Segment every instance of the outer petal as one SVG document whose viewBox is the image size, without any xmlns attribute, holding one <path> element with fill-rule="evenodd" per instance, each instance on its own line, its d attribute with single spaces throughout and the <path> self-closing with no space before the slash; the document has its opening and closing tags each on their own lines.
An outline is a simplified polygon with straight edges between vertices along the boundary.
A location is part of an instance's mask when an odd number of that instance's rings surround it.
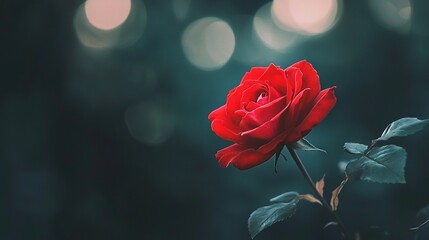
<svg viewBox="0 0 429 240">
<path fill-rule="evenodd" d="M 289 68 L 285 69 L 285 73 L 288 83 L 292 86 L 293 92 L 293 96 L 291 96 L 292 99 L 296 97 L 301 91 L 302 87 L 302 77 L 303 75 L 302 71 L 298 68 L 294 67 L 287 67 Z"/>
<path fill-rule="evenodd" d="M 211 112 L 208 117 L 211 122 L 212 120 L 211 127 L 213 131 L 214 131 L 216 135 L 226 140 L 236 142 L 242 142 L 240 134 L 241 130 L 229 120 L 227 116 L 226 110 L 226 106 L 224 105 Z"/>
<path fill-rule="evenodd" d="M 208 119 L 211 121 L 212 121 L 216 118 L 220 118 L 224 119 L 226 114 L 226 107 L 227 106 L 223 105 L 222 106 L 214 110 L 208 115 Z"/>
<path fill-rule="evenodd" d="M 260 152 L 263 154 L 267 154 L 271 153 L 274 154 L 279 147 L 283 145 L 284 145 L 284 141 L 290 133 L 290 130 L 287 130 L 277 136 L 269 142 L 259 147 L 258 150 Z"/>
<path fill-rule="evenodd" d="M 308 114 L 300 124 L 300 125 L 295 128 L 293 132 L 289 135 L 285 141 L 285 144 L 288 144 L 298 140 L 303 137 L 310 132 L 313 127 L 317 125 L 325 118 L 335 105 L 336 101 L 336 97 L 335 96 L 334 91 L 336 87 L 331 87 L 320 92 L 314 102 L 314 106 L 313 107 Z"/>
<path fill-rule="evenodd" d="M 272 157 L 274 153 L 263 154 L 257 150 L 248 147 L 244 145 L 235 144 L 220 150 L 217 152 L 216 157 L 219 163 L 223 167 L 227 167 L 231 163 L 240 170 L 244 170 L 253 167 L 262 163 L 266 161 Z"/>
<path fill-rule="evenodd" d="M 288 106 L 286 106 L 278 112 L 272 119 L 255 128 L 251 130 L 247 131 L 241 133 L 241 136 L 245 139 L 251 138 L 252 139 L 258 139 L 268 141 L 272 140 L 273 138 L 277 136 L 282 132 L 284 128 L 283 124 L 285 119 L 286 118 L 285 113 L 288 108 Z"/>
<path fill-rule="evenodd" d="M 313 68 L 311 64 L 305 60 L 302 60 L 292 65 L 291 67 L 295 67 L 300 69 L 303 74 L 302 79 L 302 87 L 303 89 L 308 88 L 310 88 L 312 93 L 312 97 L 316 97 L 320 91 L 321 89 L 319 77 L 317 71 Z"/>
<path fill-rule="evenodd" d="M 308 88 L 306 88 L 297 95 L 292 101 L 290 105 L 288 113 L 288 117 L 284 124 L 286 129 L 293 128 L 297 126 L 300 122 L 301 121 L 300 116 L 304 114 L 306 115 L 309 111 L 312 105 L 311 105 L 313 101 L 310 98 L 310 94 L 311 90 Z"/>
<path fill-rule="evenodd" d="M 234 129 L 234 126 L 226 120 L 220 119 L 216 119 L 212 121 L 211 126 L 212 129 L 215 134 L 225 140 L 235 142 L 241 143 L 242 142 L 242 138 L 238 129 Z"/>
<path fill-rule="evenodd" d="M 249 80 L 258 80 L 261 76 L 267 69 L 267 67 L 252 67 L 250 71 L 245 74 L 242 79 L 241 82 Z"/>
<path fill-rule="evenodd" d="M 240 170 L 244 170 L 255 166 L 261 164 L 266 161 L 270 159 L 284 143 L 284 139 L 290 134 L 286 131 L 281 134 L 273 139 L 269 142 L 256 149 L 249 147 L 245 145 L 235 144 L 220 150 L 217 152 L 216 157 L 222 167 L 227 167 L 231 163 Z"/>
</svg>

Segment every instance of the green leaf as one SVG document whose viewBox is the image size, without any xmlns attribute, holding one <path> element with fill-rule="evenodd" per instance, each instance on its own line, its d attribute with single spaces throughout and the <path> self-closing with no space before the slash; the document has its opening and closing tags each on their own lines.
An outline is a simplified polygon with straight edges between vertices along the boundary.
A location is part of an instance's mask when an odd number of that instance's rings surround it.
<svg viewBox="0 0 429 240">
<path fill-rule="evenodd" d="M 250 216 L 248 220 L 248 229 L 252 239 L 259 233 L 266 228 L 272 225 L 277 222 L 284 220 L 290 217 L 295 213 L 297 204 L 300 201 L 296 198 L 289 202 L 285 202 L 277 203 L 259 208 L 253 212 Z"/>
<path fill-rule="evenodd" d="M 406 159 L 406 151 L 401 147 L 394 145 L 388 145 L 380 147 L 375 147 L 369 151 L 366 155 L 358 159 L 351 160 L 346 167 L 345 171 L 348 178 L 356 180 L 366 180 L 381 183 L 405 183 L 404 170 Z"/>
<path fill-rule="evenodd" d="M 419 210 L 416 216 L 416 218 L 418 226 L 414 228 L 409 229 L 415 231 L 416 231 L 415 240 L 425 240 L 429 239 L 429 205 L 427 205 L 427 206 Z"/>
<path fill-rule="evenodd" d="M 297 198 L 299 194 L 300 193 L 294 192 L 287 192 L 275 197 L 274 197 L 270 199 L 270 202 L 289 202 Z"/>
<path fill-rule="evenodd" d="M 352 154 L 358 154 L 363 155 L 367 149 L 368 147 L 368 146 L 363 144 L 357 143 L 345 143 L 344 145 L 344 149 L 348 152 Z"/>
<path fill-rule="evenodd" d="M 414 118 L 406 117 L 408 118 L 402 118 L 393 122 L 387 126 L 387 128 L 383 131 L 382 135 L 376 140 L 387 140 L 391 138 L 392 137 L 402 136 L 406 136 L 417 132 L 423 129 L 423 128 L 429 121 L 429 119 L 421 120 Z"/>
<path fill-rule="evenodd" d="M 312 151 L 320 151 L 326 153 L 326 151 L 322 149 L 320 149 L 311 144 L 309 141 L 303 138 L 302 139 L 290 145 L 293 149 L 297 150 Z"/>
</svg>

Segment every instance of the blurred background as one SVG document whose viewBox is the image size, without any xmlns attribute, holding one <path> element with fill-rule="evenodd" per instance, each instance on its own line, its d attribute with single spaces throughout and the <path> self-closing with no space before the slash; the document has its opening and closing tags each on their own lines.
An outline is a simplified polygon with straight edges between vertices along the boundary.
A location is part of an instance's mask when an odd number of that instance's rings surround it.
<svg viewBox="0 0 429 240">
<path fill-rule="evenodd" d="M 0 6 L 1 51 L 0 104 L 0 239 L 250 239 L 247 229 L 247 218 L 253 210 L 268 203 L 270 198 L 286 191 L 311 192 L 292 161 L 279 161 L 278 174 L 274 174 L 274 160 L 247 171 L 219 167 L 214 156 L 217 150 L 230 145 L 212 133 L 207 116 L 212 110 L 224 104 L 227 92 L 239 83 L 243 74 L 253 66 L 266 66 L 271 62 L 284 68 L 302 59 L 310 61 L 319 73 L 323 88 L 337 85 L 338 104 L 323 123 L 313 130 L 307 139 L 329 153 L 301 153 L 301 157 L 315 180 L 326 174 L 326 192 L 330 193 L 342 180 L 343 161 L 352 158 L 342 150 L 344 141 L 366 143 L 379 136 L 387 124 L 404 116 L 429 118 L 429 2 L 422 0 L 367 0 L 363 1 L 319 0 L 230 1 L 224 0 L 76 0 L 46 1 L 1 1 Z M 364 182 L 349 182 L 341 193 L 339 212 L 349 229 L 355 231 L 387 231 L 390 239 L 414 239 L 415 234 L 406 229 L 418 225 L 415 214 L 429 203 L 428 129 L 417 134 L 392 141 L 408 150 L 406 173 L 407 185 L 387 185 Z M 293 217 L 262 232 L 256 239 L 334 239 L 335 229 L 321 230 L 332 218 L 325 210 L 316 205 L 303 202 Z"/>
</svg>

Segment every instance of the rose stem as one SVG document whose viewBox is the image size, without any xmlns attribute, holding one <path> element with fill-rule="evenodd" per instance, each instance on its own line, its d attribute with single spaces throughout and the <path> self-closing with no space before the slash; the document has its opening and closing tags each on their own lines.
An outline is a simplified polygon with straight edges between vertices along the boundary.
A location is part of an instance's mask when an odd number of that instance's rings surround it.
<svg viewBox="0 0 429 240">
<path fill-rule="evenodd" d="M 335 210 L 334 212 L 333 210 L 323 197 L 318 191 L 316 187 L 314 182 L 309 174 L 306 169 L 296 152 L 292 147 L 288 146 L 287 147 L 287 148 L 298 167 L 301 172 L 308 182 L 313 190 L 326 208 L 332 213 L 341 229 L 342 234 L 346 239 L 350 239 L 350 238 L 347 233 L 346 229 L 343 222 Z"/>
</svg>

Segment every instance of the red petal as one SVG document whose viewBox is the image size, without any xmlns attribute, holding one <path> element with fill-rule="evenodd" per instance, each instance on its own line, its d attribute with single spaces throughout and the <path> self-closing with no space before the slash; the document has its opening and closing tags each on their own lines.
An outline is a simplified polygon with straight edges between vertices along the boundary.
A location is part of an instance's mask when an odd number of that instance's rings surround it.
<svg viewBox="0 0 429 240">
<path fill-rule="evenodd" d="M 288 118 L 286 123 L 286 128 L 291 128 L 295 127 L 299 124 L 312 108 L 314 99 L 311 99 L 311 90 L 308 88 L 306 88 L 297 95 L 292 101 L 289 112 L 288 113 Z"/>
<path fill-rule="evenodd" d="M 271 119 L 277 114 L 285 107 L 286 103 L 285 99 L 287 98 L 285 97 L 281 97 L 269 103 L 259 107 L 252 111 L 247 113 L 242 119 L 240 123 L 240 128 L 244 130 L 251 129 L 252 129 L 263 124 Z"/>
<path fill-rule="evenodd" d="M 244 107 L 245 111 L 252 111 L 260 107 L 261 107 L 261 105 L 255 102 L 248 102 L 248 104 Z"/>
<path fill-rule="evenodd" d="M 222 106 L 214 110 L 208 115 L 208 119 L 211 121 L 212 121 L 216 118 L 220 118 L 224 119 L 226 114 L 226 109 L 225 105 Z"/>
<path fill-rule="evenodd" d="M 285 74 L 288 82 L 288 84 L 289 82 L 293 89 L 293 94 L 292 99 L 296 97 L 297 94 L 301 92 L 302 86 L 302 78 L 303 74 L 301 70 L 295 67 L 289 67 L 285 70 Z"/>
<path fill-rule="evenodd" d="M 316 97 L 320 91 L 321 89 L 319 78 L 317 71 L 313 68 L 311 64 L 305 60 L 302 60 L 292 65 L 291 67 L 295 67 L 300 69 L 303 74 L 302 79 L 302 87 L 303 89 L 308 88 L 310 88 L 312 93 L 311 95 L 312 97 Z"/>
<path fill-rule="evenodd" d="M 325 118 L 335 105 L 336 101 L 336 97 L 335 96 L 334 91 L 336 87 L 331 87 L 320 92 L 316 99 L 315 98 L 315 103 L 313 107 L 308 114 L 304 119 L 300 125 L 295 129 L 294 129 L 293 133 L 289 135 L 285 143 L 286 144 L 296 141 L 300 139 L 310 132 L 313 127 L 317 125 Z"/>
<path fill-rule="evenodd" d="M 241 81 L 254 80 L 258 80 L 261 76 L 267 69 L 267 67 L 254 67 L 250 69 L 250 72 L 247 72 L 243 77 Z"/>
<path fill-rule="evenodd" d="M 257 139 L 269 141 L 271 140 L 282 132 L 284 128 L 283 127 L 285 119 L 285 112 L 287 108 L 288 110 L 288 106 L 285 106 L 282 110 L 277 113 L 272 119 L 259 126 L 254 129 L 247 131 L 241 133 L 241 136 L 246 139 L 250 138 L 253 139 Z"/>
<path fill-rule="evenodd" d="M 243 91 L 244 91 L 254 84 L 260 82 L 256 81 L 247 81 L 242 83 L 234 89 L 230 91 L 230 92 L 227 97 L 226 105 L 226 109 L 227 113 L 230 117 L 234 117 L 234 112 L 237 110 L 241 109 L 241 100 Z M 238 120 L 234 118 L 233 120 Z"/>
<path fill-rule="evenodd" d="M 281 134 L 273 139 L 269 142 L 262 146 L 257 149 L 252 148 L 245 145 L 235 144 L 220 150 L 217 152 L 216 156 L 221 166 L 226 167 L 231 163 L 236 167 L 242 170 L 250 168 L 260 164 L 268 160 L 275 154 L 279 147 L 283 145 L 284 139 L 288 136 L 289 132 L 287 131 Z"/>
<path fill-rule="evenodd" d="M 243 145 L 235 144 L 220 150 L 217 152 L 216 157 L 219 163 L 223 167 L 227 167 L 231 163 L 236 167 L 241 170 L 245 170 L 260 164 L 270 159 L 270 157 L 274 155 L 274 153 L 264 154 L 252 148 L 247 147 Z"/>
<path fill-rule="evenodd" d="M 211 126 L 212 129 L 215 134 L 225 140 L 241 143 L 242 142 L 240 134 L 240 131 L 233 126 L 228 120 L 225 120 L 217 118 L 212 121 Z"/>
<path fill-rule="evenodd" d="M 260 81 L 267 82 L 269 86 L 273 87 L 283 96 L 287 94 L 288 85 L 286 80 L 285 71 L 280 68 L 272 64 L 270 64 L 268 68 L 264 74 L 260 77 Z"/>
<path fill-rule="evenodd" d="M 226 140 L 236 142 L 242 142 L 241 139 L 240 132 L 241 132 L 228 118 L 225 105 L 224 105 L 211 112 L 208 117 L 211 122 L 212 120 L 211 127 L 213 131 L 214 131 L 216 135 Z"/>
<path fill-rule="evenodd" d="M 268 84 L 266 84 L 266 86 L 268 90 L 269 96 L 269 100 L 270 102 L 273 101 L 278 98 L 282 96 L 281 95 L 274 87 L 272 87 Z"/>
<path fill-rule="evenodd" d="M 246 89 L 242 91 L 241 102 L 241 103 L 256 102 L 259 95 L 260 94 L 263 92 L 267 92 L 268 90 L 265 85 L 259 82 L 258 83 L 254 83 L 254 84 L 250 86 Z"/>
</svg>

